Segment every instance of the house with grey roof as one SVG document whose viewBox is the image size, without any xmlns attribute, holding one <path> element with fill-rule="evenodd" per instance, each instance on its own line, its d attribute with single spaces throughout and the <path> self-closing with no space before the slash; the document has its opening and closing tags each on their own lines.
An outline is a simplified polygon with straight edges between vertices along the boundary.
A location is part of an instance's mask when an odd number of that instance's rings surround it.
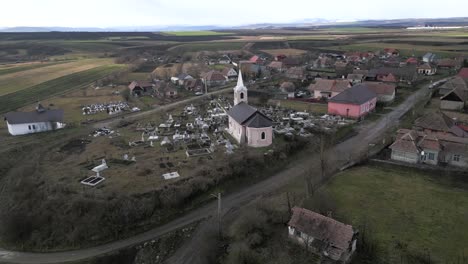
<svg viewBox="0 0 468 264">
<path fill-rule="evenodd" d="M 236 87 L 234 87 L 234 106 L 227 113 L 229 117 L 229 126 L 228 131 L 235 140 L 241 145 L 245 144 L 251 147 L 265 147 L 272 144 L 273 131 L 272 126 L 272 120 L 256 109 L 248 104 L 248 93 L 247 89 L 244 85 L 241 72 L 239 70 L 238 81 Z"/>
<path fill-rule="evenodd" d="M 60 129 L 65 127 L 63 120 L 64 111 L 60 109 L 46 109 L 39 103 L 37 106 L 35 111 L 27 112 L 9 112 L 5 114 L 4 119 L 6 121 L 9 133 L 12 135 L 23 135 L 27 134 L 36 133 Z"/>
<path fill-rule="evenodd" d="M 328 101 L 328 113 L 331 115 L 338 115 L 346 118 L 361 119 L 374 110 L 376 106 L 377 100 L 377 95 L 374 91 L 370 90 L 367 86 L 363 84 L 359 84 L 345 90 Z"/>
</svg>

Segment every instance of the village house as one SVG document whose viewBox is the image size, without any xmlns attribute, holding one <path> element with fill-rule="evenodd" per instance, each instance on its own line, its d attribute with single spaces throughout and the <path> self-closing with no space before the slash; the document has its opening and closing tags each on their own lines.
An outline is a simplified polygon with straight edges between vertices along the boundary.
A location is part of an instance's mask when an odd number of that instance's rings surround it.
<svg viewBox="0 0 468 264">
<path fill-rule="evenodd" d="M 396 86 L 392 84 L 385 83 L 379 82 L 364 82 L 363 84 L 370 90 L 377 94 L 377 102 L 382 103 L 390 103 L 394 101 L 396 93 Z"/>
<path fill-rule="evenodd" d="M 463 110 L 467 104 L 468 98 L 468 89 L 459 88 L 455 88 L 440 98 L 440 109 L 447 110 Z"/>
<path fill-rule="evenodd" d="M 459 167 L 468 167 L 468 138 L 462 138 L 447 134 L 428 134 L 423 131 L 410 130 L 406 129 L 398 129 L 397 136 L 395 142 L 389 147 L 391 150 L 391 159 L 397 161 L 415 164 L 444 165 L 449 165 Z"/>
<path fill-rule="evenodd" d="M 410 84 L 417 80 L 417 74 L 416 67 L 412 66 L 407 66 L 398 68 L 392 67 L 382 67 L 377 69 L 373 69 L 369 71 L 368 78 L 370 80 L 374 80 L 384 82 L 390 82 L 395 83 L 402 82 Z M 375 75 L 375 80 L 374 78 Z"/>
<path fill-rule="evenodd" d="M 153 85 L 151 82 L 147 81 L 132 81 L 129 85 L 128 87 L 132 94 L 135 95 L 140 96 L 152 91 L 153 89 Z"/>
<path fill-rule="evenodd" d="M 329 68 L 333 67 L 334 63 L 335 63 L 334 60 L 326 56 L 322 55 L 313 63 L 314 68 Z"/>
<path fill-rule="evenodd" d="M 230 109 L 227 113 L 229 117 L 229 126 L 228 131 L 235 140 L 240 144 L 245 144 L 250 147 L 265 147 L 271 145 L 273 140 L 273 135 L 272 120 L 259 111 L 248 104 L 248 91 L 243 82 L 241 71 L 239 71 L 238 81 L 236 87 L 234 87 L 234 107 Z"/>
<path fill-rule="evenodd" d="M 370 90 L 363 84 L 360 84 L 345 90 L 339 94 L 328 100 L 328 114 L 333 115 L 338 115 L 346 118 L 361 119 L 363 118 L 375 109 L 377 101 L 377 94 Z"/>
<path fill-rule="evenodd" d="M 202 75 L 202 81 L 209 87 L 219 86 L 226 85 L 227 81 L 226 77 L 220 72 L 218 71 L 212 70 L 208 72 L 203 74 Z"/>
<path fill-rule="evenodd" d="M 231 59 L 226 55 L 224 55 L 220 57 L 218 61 L 219 64 L 229 64 L 231 63 Z"/>
<path fill-rule="evenodd" d="M 384 56 L 388 58 L 389 57 L 398 57 L 399 55 L 399 50 L 394 48 L 385 48 L 384 51 Z"/>
<path fill-rule="evenodd" d="M 285 74 L 286 77 L 292 79 L 304 80 L 305 78 L 305 72 L 304 68 L 300 67 L 292 67 L 287 70 Z"/>
<path fill-rule="evenodd" d="M 418 59 L 414 57 L 412 57 L 408 58 L 405 62 L 406 62 L 406 65 L 417 65 L 419 63 Z"/>
<path fill-rule="evenodd" d="M 226 79 L 231 80 L 235 80 L 238 76 L 237 72 L 234 68 L 230 67 L 226 67 L 228 68 L 224 68 L 222 72 L 221 72 Z"/>
<path fill-rule="evenodd" d="M 448 59 L 439 59 L 436 63 L 438 68 L 451 69 L 458 69 L 460 66 L 460 62 L 454 59 L 450 59 L 446 58 Z"/>
<path fill-rule="evenodd" d="M 303 208 L 295 207 L 292 210 L 292 216 L 288 224 L 288 235 L 290 239 L 304 246 L 309 250 L 329 260 L 335 261 L 335 263 L 348 263 L 356 249 L 356 244 L 358 233 L 351 225 L 347 225 L 333 219 Z"/>
<path fill-rule="evenodd" d="M 255 55 L 253 56 L 248 60 L 252 63 L 259 64 L 263 63 L 262 62 L 262 61 L 260 57 L 256 55 Z"/>
<path fill-rule="evenodd" d="M 280 87 L 281 92 L 285 93 L 287 94 L 287 98 L 295 98 L 295 85 L 291 82 L 283 82 Z"/>
<path fill-rule="evenodd" d="M 323 98 L 328 99 L 332 98 L 347 89 L 351 87 L 351 83 L 347 80 L 338 79 L 336 80 L 321 79 L 317 79 L 315 84 L 311 84 L 308 88 L 312 95 L 314 99 L 319 99 Z"/>
<path fill-rule="evenodd" d="M 192 76 L 186 73 L 182 73 L 175 77 L 171 77 L 171 81 L 175 84 L 180 85 L 182 86 L 186 80 L 193 79 L 195 79 Z"/>
<path fill-rule="evenodd" d="M 432 53 L 428 52 L 430 53 L 426 53 L 422 58 L 423 62 L 427 63 L 431 63 L 435 61 L 436 57 L 436 55 Z"/>
<path fill-rule="evenodd" d="M 416 68 L 418 73 L 418 74 L 431 75 L 435 75 L 437 71 L 437 68 L 428 63 L 424 63 Z"/>
<path fill-rule="evenodd" d="M 196 91 L 194 92 L 202 91 L 204 86 L 202 81 L 199 79 L 189 79 L 185 81 L 184 84 L 185 89 L 189 90 L 190 91 Z"/>
<path fill-rule="evenodd" d="M 458 137 L 468 137 L 468 133 L 458 126 L 455 121 L 446 115 L 441 112 L 434 113 L 430 113 L 423 116 L 419 118 L 414 122 L 413 129 L 418 131 L 422 131 L 427 134 L 434 134 L 438 136 L 443 136 L 448 135 Z"/>
<path fill-rule="evenodd" d="M 63 120 L 64 111 L 60 109 L 46 109 L 39 103 L 36 107 L 36 111 L 26 112 L 9 112 L 5 114 L 4 119 L 6 121 L 9 133 L 14 136 L 17 135 L 22 135 L 41 132 L 50 131 L 63 128 L 65 127 Z"/>
<path fill-rule="evenodd" d="M 458 76 L 456 76 L 449 79 L 443 84 L 439 87 L 439 92 L 438 90 L 439 95 L 444 95 L 456 89 L 468 90 L 468 85 L 466 81 L 462 78 Z"/>
<path fill-rule="evenodd" d="M 280 61 L 274 61 L 270 62 L 267 66 L 268 69 L 274 71 L 278 72 L 282 72 L 283 68 L 283 63 Z"/>
<path fill-rule="evenodd" d="M 159 82 L 155 85 L 154 90 L 155 92 L 158 97 L 162 99 L 167 98 L 176 98 L 178 94 L 177 90 L 174 84 L 170 82 Z"/>
<path fill-rule="evenodd" d="M 357 74 L 351 73 L 353 74 L 348 74 L 347 76 L 347 80 L 351 82 L 354 86 L 354 84 L 362 83 L 364 80 L 364 75 L 362 74 Z"/>
</svg>

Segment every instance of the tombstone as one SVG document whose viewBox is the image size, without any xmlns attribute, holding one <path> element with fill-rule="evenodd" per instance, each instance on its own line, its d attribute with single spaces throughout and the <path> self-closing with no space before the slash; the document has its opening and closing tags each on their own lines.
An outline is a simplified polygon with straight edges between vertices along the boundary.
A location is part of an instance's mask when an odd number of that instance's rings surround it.
<svg viewBox="0 0 468 264">
<path fill-rule="evenodd" d="M 227 141 L 226 144 L 226 154 L 232 154 L 234 153 L 233 149 L 233 145 L 229 142 L 231 141 Z"/>
<path fill-rule="evenodd" d="M 144 136 L 145 132 L 143 132 L 141 136 L 141 141 L 144 142 L 145 142 L 145 140 Z"/>
<path fill-rule="evenodd" d="M 150 141 L 150 147 L 153 147 L 153 141 Z"/>
<path fill-rule="evenodd" d="M 128 154 L 124 154 L 123 159 L 124 160 L 128 160 L 129 157 Z"/>
<path fill-rule="evenodd" d="M 134 155 L 131 159 L 131 161 L 136 162 L 136 157 Z"/>
</svg>

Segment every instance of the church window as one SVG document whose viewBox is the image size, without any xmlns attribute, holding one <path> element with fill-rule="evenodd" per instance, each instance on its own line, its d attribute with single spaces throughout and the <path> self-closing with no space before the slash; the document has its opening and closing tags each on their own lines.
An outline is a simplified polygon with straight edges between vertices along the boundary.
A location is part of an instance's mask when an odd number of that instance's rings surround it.
<svg viewBox="0 0 468 264">
<path fill-rule="evenodd" d="M 262 132 L 261 134 L 261 138 L 263 141 L 266 137 L 266 136 L 265 132 Z"/>
<path fill-rule="evenodd" d="M 244 93 L 240 93 L 240 99 L 244 99 Z"/>
</svg>

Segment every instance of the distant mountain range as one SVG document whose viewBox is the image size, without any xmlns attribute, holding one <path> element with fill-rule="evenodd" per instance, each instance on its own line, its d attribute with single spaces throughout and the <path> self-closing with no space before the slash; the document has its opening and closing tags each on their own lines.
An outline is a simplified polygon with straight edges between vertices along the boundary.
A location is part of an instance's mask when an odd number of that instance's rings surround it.
<svg viewBox="0 0 468 264">
<path fill-rule="evenodd" d="M 300 27 L 353 26 L 384 27 L 409 27 L 429 25 L 444 26 L 468 26 L 468 17 L 452 18 L 408 19 L 380 20 L 367 20 L 353 21 L 329 20 L 320 18 L 304 19 L 289 23 L 264 23 L 247 25 L 233 26 L 225 26 L 203 25 L 199 26 L 181 25 L 153 26 L 131 26 L 107 28 L 82 27 L 20 27 L 0 28 L 0 32 L 50 32 L 54 31 L 67 32 L 145 32 L 168 31 L 187 31 L 210 30 L 248 29 L 276 28 L 295 27 Z"/>
</svg>

